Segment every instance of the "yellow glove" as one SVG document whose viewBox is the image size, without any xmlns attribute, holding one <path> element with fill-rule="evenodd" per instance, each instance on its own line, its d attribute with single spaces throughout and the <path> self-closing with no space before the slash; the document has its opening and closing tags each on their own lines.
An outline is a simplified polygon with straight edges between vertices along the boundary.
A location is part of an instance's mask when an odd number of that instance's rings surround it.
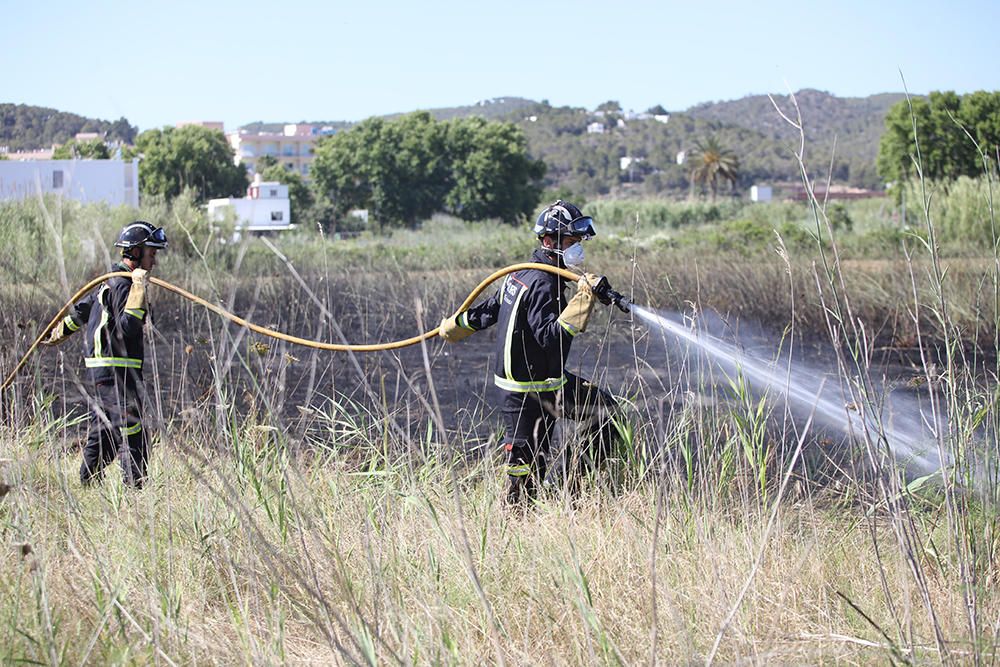
<svg viewBox="0 0 1000 667">
<path fill-rule="evenodd" d="M 585 279 L 589 286 L 589 287 L 594 288 L 597 286 L 601 279 L 601 277 L 596 274 L 590 273 L 584 273 L 580 279 Z"/>
<path fill-rule="evenodd" d="M 132 284 L 125 303 L 125 310 L 139 309 L 142 310 L 145 306 L 145 289 L 148 282 L 148 270 L 137 268 L 132 271 Z"/>
<path fill-rule="evenodd" d="M 439 336 L 446 341 L 451 343 L 461 341 L 474 333 L 474 330 L 461 326 L 458 322 L 459 313 L 450 317 L 442 319 L 439 328 Z"/>
<path fill-rule="evenodd" d="M 51 330 L 49 334 L 44 340 L 40 341 L 39 345 L 44 346 L 55 346 L 65 341 L 69 336 L 65 332 L 65 327 L 62 321 Z"/>
<path fill-rule="evenodd" d="M 587 274 L 579 279 L 577 291 L 569 301 L 557 320 L 574 336 L 585 331 L 594 303 L 594 297 L 591 285 L 588 279 Z"/>
</svg>

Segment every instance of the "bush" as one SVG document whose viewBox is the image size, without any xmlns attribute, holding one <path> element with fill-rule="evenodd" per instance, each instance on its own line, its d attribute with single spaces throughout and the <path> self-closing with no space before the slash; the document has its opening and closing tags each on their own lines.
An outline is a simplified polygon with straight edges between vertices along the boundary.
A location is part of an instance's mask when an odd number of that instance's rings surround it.
<svg viewBox="0 0 1000 667">
<path fill-rule="evenodd" d="M 963 176 L 953 181 L 925 184 L 930 201 L 929 213 L 940 242 L 954 246 L 972 246 L 984 250 L 991 248 L 994 242 L 995 220 L 990 210 L 991 182 L 985 178 L 971 178 Z M 906 204 L 907 224 L 921 227 L 926 225 L 920 184 L 914 181 L 903 185 L 902 197 Z"/>
<path fill-rule="evenodd" d="M 786 248 L 805 249 L 814 248 L 816 244 L 815 237 L 796 222 L 780 222 L 776 225 L 744 218 L 725 222 L 703 236 L 710 246 L 723 251 L 732 251 L 745 255 L 751 254 L 777 246 L 779 234 Z"/>
<path fill-rule="evenodd" d="M 739 202 L 684 202 L 652 199 L 648 200 L 604 200 L 593 202 L 586 207 L 585 212 L 593 217 L 599 229 L 602 224 L 608 224 L 628 228 L 638 227 L 644 229 L 676 229 L 713 223 L 740 215 L 743 211 L 746 205 Z"/>
</svg>

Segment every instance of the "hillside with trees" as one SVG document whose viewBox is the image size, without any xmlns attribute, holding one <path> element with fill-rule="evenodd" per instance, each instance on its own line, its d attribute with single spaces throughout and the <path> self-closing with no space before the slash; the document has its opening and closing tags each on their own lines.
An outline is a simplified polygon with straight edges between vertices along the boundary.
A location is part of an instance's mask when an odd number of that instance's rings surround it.
<svg viewBox="0 0 1000 667">
<path fill-rule="evenodd" d="M 88 118 L 75 114 L 49 108 L 20 104 L 1 103 L 0 108 L 0 147 L 5 147 L 11 152 L 44 149 L 50 148 L 54 144 L 63 144 L 73 139 L 77 133 L 92 132 L 104 137 L 107 141 L 133 144 L 137 134 L 137 128 L 133 126 L 123 117 L 115 121 L 110 121 Z"/>
<path fill-rule="evenodd" d="M 796 103 L 801 116 L 806 142 L 806 163 L 829 165 L 832 157 L 834 179 L 861 187 L 878 187 L 880 183 L 875 167 L 879 141 L 884 131 L 886 115 L 891 107 L 906 97 L 900 93 L 884 93 L 861 98 L 839 97 L 815 89 L 804 89 L 795 93 L 794 103 L 790 95 L 773 95 L 773 101 L 766 95 L 748 96 L 738 100 L 700 104 L 684 112 L 694 118 L 743 127 L 758 132 L 765 137 L 786 146 L 798 146 L 799 133 L 775 111 L 775 102 L 790 119 L 796 119 Z"/>
<path fill-rule="evenodd" d="M 643 113 L 625 112 L 617 101 L 610 100 L 591 110 L 578 107 L 558 107 L 517 97 L 494 98 L 471 105 L 427 110 L 437 121 L 476 116 L 515 123 L 525 134 L 530 155 L 546 163 L 545 186 L 551 191 L 577 196 L 686 195 L 692 188 L 691 176 L 696 166 L 678 162 L 678 154 L 696 154 L 699 147 L 711 143 L 737 158 L 740 168 L 726 175 L 726 184 L 742 191 L 754 183 L 798 182 L 799 170 L 795 155 L 798 145 L 796 130 L 780 117 L 767 95 L 755 95 L 732 101 L 705 103 L 668 116 L 663 105 L 656 105 Z M 807 143 L 805 158 L 815 177 L 824 178 L 832 165 L 832 179 L 839 184 L 876 189 L 883 185 L 876 168 L 877 151 L 889 108 L 904 97 L 892 92 L 863 98 L 840 98 L 818 90 L 801 90 L 795 96 L 802 116 Z M 254 123 L 243 127 L 249 131 L 280 131 L 283 123 Z M 789 96 L 775 96 L 775 100 L 788 115 L 796 114 Z M 342 121 L 318 121 L 313 124 L 344 130 L 353 125 Z M 595 123 L 600 125 L 600 131 L 587 131 Z M 383 118 L 399 118 L 397 113 Z"/>
<path fill-rule="evenodd" d="M 434 120 L 446 120 L 476 116 L 491 120 L 513 120 L 512 116 L 518 117 L 520 113 L 537 105 L 537 102 L 519 97 L 501 97 L 488 100 L 482 100 L 473 104 L 454 107 L 447 107 L 424 110 L 405 111 L 386 115 L 379 117 L 389 120 L 400 118 L 416 111 L 426 111 Z M 242 126 L 238 129 L 251 133 L 266 132 L 282 132 L 285 122 L 272 122 L 256 121 Z M 336 130 L 348 129 L 354 122 L 339 120 L 317 120 L 315 121 L 300 121 L 301 123 Z"/>
<path fill-rule="evenodd" d="M 725 172 L 724 181 L 709 189 L 723 195 L 731 189 L 740 192 L 755 183 L 799 182 L 799 170 L 795 155 L 799 143 L 796 130 L 781 118 L 767 95 L 754 95 L 737 100 L 699 104 L 687 110 L 670 114 L 659 104 L 641 113 L 626 111 L 612 99 L 592 109 L 553 105 L 517 97 L 502 97 L 463 106 L 434 109 L 425 112 L 437 122 L 476 117 L 512 123 L 523 132 L 529 157 L 546 163 L 543 186 L 552 193 L 582 197 L 615 196 L 682 196 L 705 189 L 705 183 L 691 180 L 698 167 L 689 160 L 708 144 L 732 157 L 738 167 Z M 860 98 L 840 98 L 818 90 L 801 90 L 795 96 L 803 122 L 806 141 L 806 163 L 816 178 L 824 179 L 830 169 L 834 183 L 876 189 L 882 187 L 888 172 L 876 170 L 876 160 L 889 109 L 904 96 L 890 93 Z M 9 104 L 1 105 L 0 145 L 12 151 L 69 142 L 78 131 L 105 133 L 108 140 L 135 141 L 136 133 L 124 118 L 111 123 L 44 108 Z M 284 123 L 256 121 L 240 128 L 250 132 L 280 132 Z M 341 133 L 359 124 L 349 121 L 309 121 Z M 775 96 L 774 100 L 790 116 L 796 115 L 789 96 Z M 381 117 L 386 121 L 401 118 L 400 113 Z"/>
</svg>

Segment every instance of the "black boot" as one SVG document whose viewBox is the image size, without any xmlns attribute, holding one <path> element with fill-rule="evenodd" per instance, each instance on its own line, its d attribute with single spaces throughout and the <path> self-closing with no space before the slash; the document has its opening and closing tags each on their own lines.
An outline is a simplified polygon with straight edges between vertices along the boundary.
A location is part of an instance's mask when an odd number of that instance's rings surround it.
<svg viewBox="0 0 1000 667">
<path fill-rule="evenodd" d="M 521 476 L 509 476 L 506 497 L 506 504 L 512 508 L 527 509 L 535 498 L 537 494 L 537 489 L 533 475 L 525 475 Z"/>
</svg>

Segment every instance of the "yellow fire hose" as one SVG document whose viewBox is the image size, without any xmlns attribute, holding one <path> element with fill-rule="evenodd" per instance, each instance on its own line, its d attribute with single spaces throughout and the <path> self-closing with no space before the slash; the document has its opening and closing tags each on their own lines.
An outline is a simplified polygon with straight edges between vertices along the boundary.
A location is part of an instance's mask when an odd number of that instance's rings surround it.
<svg viewBox="0 0 1000 667">
<path fill-rule="evenodd" d="M 173 292 L 188 300 L 198 304 L 236 324 L 266 336 L 298 345 L 329 351 L 339 351 L 370 352 L 397 349 L 413 345 L 434 337 L 438 334 L 439 327 L 409 338 L 388 343 L 370 344 L 344 344 L 328 343 L 301 338 L 252 323 L 229 312 L 218 306 L 175 285 L 151 276 L 148 280 L 153 284 Z M 130 272 L 111 272 L 93 279 L 77 291 L 42 331 L 0 387 L 0 392 L 9 387 L 17 374 L 54 326 L 61 323 L 70 308 L 88 292 L 106 280 L 115 276 L 130 277 Z M 543 270 L 576 282 L 581 276 L 566 269 L 539 263 L 518 263 L 496 271 L 483 280 L 469 295 L 456 312 L 461 312 L 469 308 L 475 300 L 492 282 L 505 275 L 516 271 L 528 269 Z"/>
</svg>

